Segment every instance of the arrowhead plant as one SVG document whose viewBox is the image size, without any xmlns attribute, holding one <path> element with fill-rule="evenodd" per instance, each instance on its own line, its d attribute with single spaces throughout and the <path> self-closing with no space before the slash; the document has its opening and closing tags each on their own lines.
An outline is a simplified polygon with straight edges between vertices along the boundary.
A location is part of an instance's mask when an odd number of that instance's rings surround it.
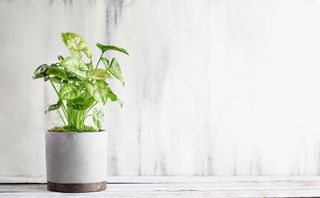
<svg viewBox="0 0 320 198">
<path fill-rule="evenodd" d="M 117 51 L 129 55 L 125 49 L 111 45 L 104 45 L 97 42 L 96 47 L 102 52 L 95 66 L 92 61 L 92 54 L 84 38 L 76 33 L 67 32 L 61 34 L 62 39 L 71 54 L 65 57 L 59 55 L 56 63 L 40 65 L 34 72 L 34 79 L 42 78 L 45 82 L 50 82 L 57 96 L 57 103 L 50 105 L 45 112 L 56 111 L 65 125 L 62 127 L 56 127 L 48 131 L 73 132 L 81 132 L 100 131 L 102 127 L 102 123 L 104 115 L 102 110 L 96 108 L 96 104 L 106 105 L 108 100 L 113 102 L 117 101 L 121 106 L 123 104 L 116 94 L 114 93 L 109 85 L 110 80 L 117 79 L 124 86 L 124 81 L 120 65 L 115 57 L 110 60 L 103 56 L 110 50 Z M 94 127 L 85 125 L 85 120 L 91 116 Z"/>
</svg>

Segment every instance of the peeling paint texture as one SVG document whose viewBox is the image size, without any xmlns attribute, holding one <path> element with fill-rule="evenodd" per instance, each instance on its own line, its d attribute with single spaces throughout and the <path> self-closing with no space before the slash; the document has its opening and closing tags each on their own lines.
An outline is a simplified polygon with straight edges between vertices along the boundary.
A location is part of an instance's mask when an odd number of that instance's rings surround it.
<svg viewBox="0 0 320 198">
<path fill-rule="evenodd" d="M 95 58 L 100 54 L 94 43 L 99 42 L 121 46 L 129 51 L 130 57 L 114 52 L 106 56 L 116 56 L 123 68 L 126 84 L 124 88 L 117 82 L 110 84 L 125 103 L 122 109 L 116 104 L 109 103 L 105 109 L 105 128 L 109 133 L 109 154 L 108 171 L 109 175 L 135 176 L 140 175 L 284 175 L 319 175 L 320 165 L 320 94 L 319 90 L 320 78 L 320 34 L 319 19 L 320 1 L 290 0 L 269 1 L 261 0 L 227 0 L 223 1 L 201 0 L 49 0 L 10 1 L 0 0 L 0 58 L 1 62 L 0 83 L 0 125 L 0 176 L 43 176 L 45 172 L 44 147 L 44 135 L 46 128 L 59 123 L 58 115 L 52 113 L 44 114 L 44 109 L 55 100 L 51 87 L 40 81 L 33 81 L 31 77 L 34 69 L 42 63 L 55 61 L 58 54 L 64 55 L 68 53 L 60 39 L 60 32 L 71 31 L 79 33 L 88 39 Z"/>
</svg>

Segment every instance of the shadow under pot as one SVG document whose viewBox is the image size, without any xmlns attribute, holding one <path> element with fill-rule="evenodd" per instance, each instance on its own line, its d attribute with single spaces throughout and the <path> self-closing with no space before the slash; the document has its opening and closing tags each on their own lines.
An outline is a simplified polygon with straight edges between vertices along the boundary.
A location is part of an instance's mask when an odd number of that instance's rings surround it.
<svg viewBox="0 0 320 198">
<path fill-rule="evenodd" d="M 73 193 L 94 192 L 106 190 L 107 181 L 106 183 L 107 171 L 107 132 L 101 131 L 103 132 L 46 132 L 46 155 L 47 185 L 47 189 L 51 191 Z"/>
</svg>

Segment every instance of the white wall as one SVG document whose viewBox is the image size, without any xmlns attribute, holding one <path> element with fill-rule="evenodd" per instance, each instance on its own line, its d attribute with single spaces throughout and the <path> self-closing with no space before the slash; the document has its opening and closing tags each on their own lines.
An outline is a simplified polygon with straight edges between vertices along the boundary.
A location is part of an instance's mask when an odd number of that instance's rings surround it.
<svg viewBox="0 0 320 198">
<path fill-rule="evenodd" d="M 0 0 L 0 58 L 1 62 L 0 83 L 1 96 L 0 125 L 0 176 L 44 176 L 44 130 L 56 122 L 53 113 L 44 118 L 44 107 L 55 99 L 50 96 L 51 89 L 40 81 L 32 81 L 31 76 L 34 68 L 41 63 L 55 61 L 56 55 L 67 53 L 60 39 L 60 31 L 74 31 L 84 35 L 94 48 L 93 43 L 99 41 L 120 45 L 128 49 L 130 57 L 118 55 L 126 80 L 126 87 L 122 89 L 116 82 L 113 86 L 125 102 L 123 110 L 115 104 L 108 105 L 105 127 L 109 132 L 109 175 L 319 175 L 320 157 L 320 88 L 320 25 L 320 2 L 308 0 L 281 0 L 277 1 L 259 0 L 165 0 L 96 0 L 68 1 L 14 0 L 8 1 Z"/>
</svg>

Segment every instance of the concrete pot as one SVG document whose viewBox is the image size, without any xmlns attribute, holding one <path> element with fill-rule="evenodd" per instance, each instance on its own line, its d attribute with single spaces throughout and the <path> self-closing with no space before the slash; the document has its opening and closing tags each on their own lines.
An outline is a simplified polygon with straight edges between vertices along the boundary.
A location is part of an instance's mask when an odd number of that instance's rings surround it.
<svg viewBox="0 0 320 198">
<path fill-rule="evenodd" d="M 49 191 L 68 192 L 72 192 L 76 193 L 83 192 L 92 192 L 101 191 L 106 189 L 107 165 L 107 132 L 84 132 L 80 133 L 74 132 L 46 132 L 46 161 L 47 179 L 48 183 L 47 187 Z"/>
</svg>

